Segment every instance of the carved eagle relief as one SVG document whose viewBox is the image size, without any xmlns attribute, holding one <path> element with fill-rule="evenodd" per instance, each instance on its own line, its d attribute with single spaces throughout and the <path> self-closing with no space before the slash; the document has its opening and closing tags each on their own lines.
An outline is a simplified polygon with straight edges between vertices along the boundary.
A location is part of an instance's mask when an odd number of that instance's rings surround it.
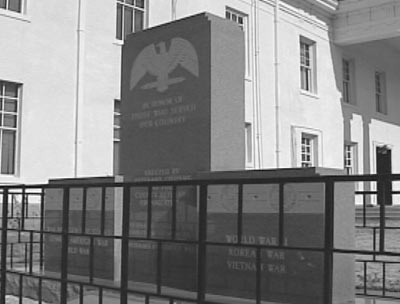
<svg viewBox="0 0 400 304">
<path fill-rule="evenodd" d="M 179 65 L 184 68 L 192 74 L 197 77 L 199 76 L 199 66 L 197 53 L 192 44 L 188 41 L 182 38 L 177 37 L 172 39 L 171 40 L 169 50 L 167 51 L 165 42 L 161 42 L 156 45 L 152 44 L 145 47 L 136 58 L 131 70 L 130 81 L 130 90 L 133 90 L 138 84 L 141 79 L 148 73 L 151 75 L 156 77 L 156 81 L 145 84 L 140 87 L 143 89 L 150 89 L 154 88 L 159 92 L 163 92 L 167 90 L 170 85 L 182 82 L 186 79 L 182 77 L 169 78 L 169 74 L 173 72 Z"/>
</svg>

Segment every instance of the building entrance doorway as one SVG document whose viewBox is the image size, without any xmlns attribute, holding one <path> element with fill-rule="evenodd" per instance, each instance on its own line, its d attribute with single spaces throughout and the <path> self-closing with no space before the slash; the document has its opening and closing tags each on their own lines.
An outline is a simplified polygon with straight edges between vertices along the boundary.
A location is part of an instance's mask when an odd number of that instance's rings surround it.
<svg viewBox="0 0 400 304">
<path fill-rule="evenodd" d="M 377 174 L 392 174 L 392 169 L 391 150 L 386 146 L 381 146 L 376 148 L 376 170 Z M 392 205 L 392 182 L 378 182 L 377 189 L 377 201 L 379 205 L 383 203 L 387 205 Z"/>
</svg>

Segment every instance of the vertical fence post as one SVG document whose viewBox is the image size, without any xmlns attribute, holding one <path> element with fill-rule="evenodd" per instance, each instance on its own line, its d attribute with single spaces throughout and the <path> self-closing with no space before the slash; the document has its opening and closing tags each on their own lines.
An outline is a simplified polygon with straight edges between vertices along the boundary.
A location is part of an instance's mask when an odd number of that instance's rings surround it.
<svg viewBox="0 0 400 304">
<path fill-rule="evenodd" d="M 103 237 L 105 234 L 105 218 L 106 210 L 105 212 L 106 206 L 106 187 L 102 186 L 101 189 L 101 218 L 100 233 Z"/>
<path fill-rule="evenodd" d="M 363 261 L 363 295 L 368 295 L 367 292 L 367 274 L 368 272 L 367 261 Z"/>
<path fill-rule="evenodd" d="M 68 275 L 68 248 L 69 236 L 68 232 L 69 228 L 69 205 L 70 189 L 68 186 L 64 186 L 63 189 L 62 215 L 62 236 L 61 259 L 61 285 L 60 304 L 67 304 L 68 290 L 68 281 L 67 283 Z"/>
<path fill-rule="evenodd" d="M 156 265 L 157 263 L 156 278 L 156 284 L 157 294 L 161 294 L 162 278 L 162 247 L 163 243 L 161 241 L 157 241 L 157 260 Z"/>
<path fill-rule="evenodd" d="M 7 249 L 7 235 L 8 213 L 8 188 L 3 188 L 2 213 L 2 224 L 1 247 L 1 286 L 0 303 L 2 304 L 6 304 L 6 267 L 7 267 L 6 263 Z"/>
<path fill-rule="evenodd" d="M 284 222 L 285 218 L 284 209 L 284 183 L 279 183 L 279 219 L 278 242 L 279 246 L 284 246 L 285 241 L 284 240 L 284 233 L 285 235 L 284 228 Z"/>
<path fill-rule="evenodd" d="M 386 295 L 386 262 L 384 261 L 382 261 L 382 297 L 385 297 Z"/>
<path fill-rule="evenodd" d="M 29 252 L 29 273 L 32 274 L 33 270 L 33 249 L 34 243 L 33 232 L 31 229 L 29 236 L 30 234 L 29 241 L 30 245 Z"/>
<path fill-rule="evenodd" d="M 378 202 L 379 204 L 380 202 L 380 214 L 379 235 L 379 252 L 381 252 L 385 251 L 385 222 L 386 218 L 385 211 L 386 213 L 387 195 L 388 195 L 387 191 L 387 187 L 388 179 L 383 179 L 382 177 L 378 177 L 378 185 L 380 184 L 381 185 L 382 201 Z M 379 185 L 378 188 L 379 190 Z"/>
<path fill-rule="evenodd" d="M 376 246 L 376 227 L 371 228 L 373 229 L 373 261 L 376 261 L 376 251 L 377 253 Z"/>
<path fill-rule="evenodd" d="M 176 223 L 177 217 L 176 219 L 177 205 L 177 189 L 176 185 L 173 185 L 172 190 L 172 211 L 171 226 L 172 224 L 171 231 L 171 239 L 174 240 L 176 239 Z"/>
<path fill-rule="evenodd" d="M 82 198 L 82 209 L 81 226 L 81 232 L 82 234 L 86 234 L 86 222 L 87 204 L 87 189 L 89 189 L 85 186 L 83 187 Z"/>
<path fill-rule="evenodd" d="M 237 223 L 237 240 L 238 244 L 241 244 L 242 240 L 243 222 L 243 184 L 239 184 L 238 187 L 238 204 Z"/>
<path fill-rule="evenodd" d="M 363 200 L 363 227 L 366 227 L 366 193 L 364 193 L 362 194 Z"/>
<path fill-rule="evenodd" d="M 28 215 L 27 214 L 27 201 L 26 203 L 27 198 L 26 195 L 26 191 L 25 186 L 23 186 L 22 191 L 21 208 L 21 216 L 20 221 L 19 230 L 24 230 L 25 228 L 25 219 Z"/>
<path fill-rule="evenodd" d="M 261 302 L 261 293 L 262 289 L 261 278 L 261 248 L 262 247 L 258 246 L 256 248 L 256 300 L 256 304 L 260 304 Z"/>
<path fill-rule="evenodd" d="M 45 189 L 43 188 L 41 188 L 40 199 L 40 267 L 40 271 L 43 271 L 44 263 L 44 233 L 45 215 L 45 210 L 44 212 L 45 205 L 44 207 L 45 201 Z"/>
<path fill-rule="evenodd" d="M 197 290 L 197 304 L 203 304 L 205 301 L 206 279 L 206 256 L 207 250 L 206 246 L 207 232 L 207 184 L 201 184 L 200 187 L 199 215 L 198 224 L 198 260 L 197 271 L 198 275 Z"/>
<path fill-rule="evenodd" d="M 92 285 L 94 278 L 94 237 L 95 236 L 91 235 L 89 237 L 90 242 L 89 243 L 89 281 Z"/>
<path fill-rule="evenodd" d="M 325 183 L 325 233 L 324 256 L 324 304 L 332 304 L 333 290 L 333 261 L 334 225 L 334 180 L 327 180 Z"/>
<path fill-rule="evenodd" d="M 130 208 L 130 186 L 124 184 L 123 191 L 122 221 L 121 250 L 121 268 L 120 275 L 121 273 L 120 288 L 120 304 L 128 304 L 128 279 L 129 245 L 129 230 Z"/>
<path fill-rule="evenodd" d="M 152 238 L 152 195 L 153 187 L 148 185 L 147 207 L 147 238 L 150 239 Z M 156 192 L 160 192 L 160 188 L 158 188 L 157 187 Z"/>
</svg>

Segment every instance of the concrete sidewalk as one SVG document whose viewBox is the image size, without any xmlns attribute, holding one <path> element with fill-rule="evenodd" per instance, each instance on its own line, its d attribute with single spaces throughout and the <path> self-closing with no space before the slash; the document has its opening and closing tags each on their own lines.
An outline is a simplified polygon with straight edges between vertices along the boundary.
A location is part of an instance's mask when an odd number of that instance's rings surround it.
<svg viewBox="0 0 400 304">
<path fill-rule="evenodd" d="M 400 302 L 399 300 L 395 299 L 390 300 L 390 299 L 363 298 L 362 298 L 357 298 L 355 304 L 399 304 Z M 84 304 L 98 304 L 98 297 L 95 295 L 89 295 L 84 297 Z M 103 299 L 103 303 L 112 304 L 120 304 L 119 298 L 113 297 L 109 297 L 105 296 Z M 136 298 L 129 298 L 128 301 L 129 304 L 144 304 L 143 300 Z M 153 304 L 167 304 L 170 303 L 166 300 L 159 299 L 155 299 L 150 302 Z M 73 300 L 75 301 L 68 302 L 68 304 L 79 304 L 79 299 Z M 270 304 L 275 304 L 277 303 L 265 302 L 264 301 L 261 303 L 267 304 L 272 303 Z M 179 304 L 179 302 L 176 303 Z"/>
<path fill-rule="evenodd" d="M 393 299 L 392 300 L 372 298 L 357 298 L 355 304 L 396 304 L 400 303 L 399 300 Z M 85 295 L 83 303 L 88 304 L 98 304 L 99 302 L 98 295 L 92 294 L 94 295 Z M 120 300 L 119 297 L 113 296 L 103 295 L 103 303 L 112 304 L 120 304 Z M 128 304 L 144 304 L 144 298 L 135 297 L 130 296 L 128 300 Z M 7 304 L 19 304 L 19 298 L 14 296 L 7 296 L 6 301 Z M 161 299 L 152 299 L 151 304 L 169 304 L 169 301 Z M 31 304 L 37 304 L 37 301 L 32 300 L 24 298 L 22 303 Z M 67 302 L 70 304 L 80 304 L 79 298 Z M 278 303 L 266 302 L 262 301 L 263 304 L 276 304 Z M 179 304 L 179 302 L 175 303 Z"/>
<path fill-rule="evenodd" d="M 399 300 L 395 299 L 388 299 L 370 298 L 357 298 L 355 303 L 358 304 L 399 304 L 400 302 Z"/>
</svg>

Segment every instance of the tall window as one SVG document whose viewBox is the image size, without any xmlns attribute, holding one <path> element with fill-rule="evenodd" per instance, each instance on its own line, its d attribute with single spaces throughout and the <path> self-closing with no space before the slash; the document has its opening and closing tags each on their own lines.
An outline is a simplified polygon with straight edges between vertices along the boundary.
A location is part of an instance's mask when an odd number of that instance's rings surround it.
<svg viewBox="0 0 400 304">
<path fill-rule="evenodd" d="M 0 8 L 15 12 L 22 13 L 22 1 L 24 0 L 0 0 Z"/>
<path fill-rule="evenodd" d="M 20 99 L 20 85 L 15 83 L 0 81 L 0 142 L 1 146 L 0 153 L 0 174 L 15 174 L 16 150 L 16 146 L 18 126 L 18 115 Z"/>
<path fill-rule="evenodd" d="M 380 113 L 385 114 L 387 113 L 387 108 L 385 92 L 386 90 L 385 85 L 386 87 L 385 81 L 385 77 L 384 73 L 380 72 L 375 72 L 375 95 L 376 107 L 376 111 Z"/>
<path fill-rule="evenodd" d="M 317 139 L 316 136 L 304 133 L 302 133 L 301 140 L 301 164 L 300 162 L 301 167 L 312 167 L 317 166 L 317 162 L 316 147 L 317 147 L 316 142 Z"/>
<path fill-rule="evenodd" d="M 343 75 L 343 90 L 342 94 L 343 98 L 343 101 L 347 103 L 351 103 L 351 82 L 350 65 L 350 61 L 348 60 L 343 59 L 342 63 Z"/>
<path fill-rule="evenodd" d="M 145 0 L 117 0 L 117 25 L 116 38 L 122 40 L 130 33 L 142 30 L 144 27 L 145 4 Z"/>
<path fill-rule="evenodd" d="M 119 174 L 120 172 L 120 141 L 121 121 L 121 117 L 120 100 L 114 100 L 114 140 L 113 138 L 114 144 L 113 154 L 114 166 L 114 175 Z"/>
<path fill-rule="evenodd" d="M 249 37 L 248 32 L 248 17 L 247 15 L 236 10 L 234 10 L 230 8 L 226 8 L 225 15 L 226 19 L 230 20 L 237 23 L 242 30 L 244 31 L 245 47 L 245 58 L 246 74 L 249 75 L 250 73 L 249 67 L 250 67 L 249 47 L 249 43 L 248 41 Z"/>
<path fill-rule="evenodd" d="M 245 21 L 246 15 L 237 11 L 227 8 L 226 11 L 226 19 L 232 20 L 233 21 L 239 24 L 239 26 L 243 29 L 241 30 L 245 30 Z"/>
<path fill-rule="evenodd" d="M 320 130 L 312 128 L 299 126 L 291 126 L 292 140 L 292 163 L 293 167 L 312 167 L 323 166 L 323 156 L 321 152 L 322 150 L 322 144 L 323 132 Z"/>
<path fill-rule="evenodd" d="M 345 168 L 347 174 L 351 175 L 352 174 L 356 174 L 356 145 L 354 144 L 345 144 L 344 147 L 344 170 Z"/>
<path fill-rule="evenodd" d="M 300 37 L 300 66 L 301 88 L 302 90 L 315 93 L 316 91 L 316 80 L 315 65 L 316 67 L 315 60 L 315 42 L 312 41 L 303 37 Z"/>
</svg>

